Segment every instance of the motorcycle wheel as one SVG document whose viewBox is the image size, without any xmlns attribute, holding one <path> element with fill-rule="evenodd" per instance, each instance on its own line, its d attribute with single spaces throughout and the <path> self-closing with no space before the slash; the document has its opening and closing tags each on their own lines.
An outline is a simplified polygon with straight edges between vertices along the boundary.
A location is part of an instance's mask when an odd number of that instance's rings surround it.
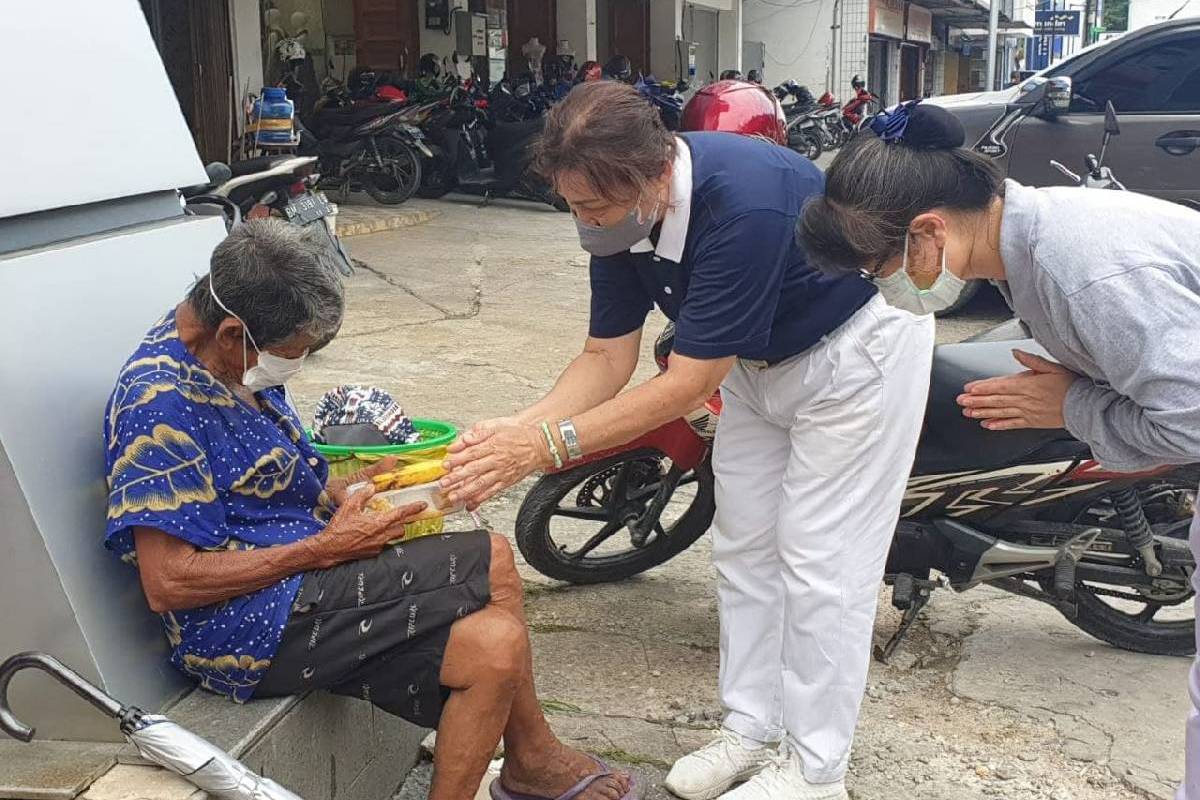
<svg viewBox="0 0 1200 800">
<path fill-rule="evenodd" d="M 547 577 L 576 584 L 592 584 L 623 580 L 663 563 L 689 547 L 709 529 L 715 510 L 712 467 L 708 459 L 684 475 L 646 542 L 640 548 L 634 545 L 625 524 L 641 515 L 657 491 L 662 471 L 669 460 L 657 450 L 644 449 L 622 453 L 541 478 L 526 495 L 514 526 L 518 548 L 528 563 Z"/>
<path fill-rule="evenodd" d="M 1196 653 L 1194 595 L 1190 588 L 1181 588 L 1177 580 L 1175 591 L 1165 591 L 1157 596 L 1138 596 L 1136 600 L 1112 597 L 1116 591 L 1125 596 L 1133 593 L 1121 587 L 1094 586 L 1082 581 L 1075 590 L 1076 615 L 1071 622 L 1093 637 L 1124 650 L 1157 655 L 1189 656 Z M 1196 502 L 1195 474 L 1185 471 L 1178 480 L 1149 485 L 1140 491 L 1147 516 L 1157 536 L 1187 540 L 1190 523 L 1190 508 Z M 1179 575 L 1183 587 L 1187 587 L 1186 577 Z M 1172 503 L 1171 496 L 1179 499 Z"/>
<path fill-rule="evenodd" d="M 380 170 L 368 159 L 366 166 L 359 176 L 364 189 L 373 199 L 382 204 L 391 205 L 401 204 L 413 196 L 421 184 L 422 170 L 420 161 L 413 149 L 402 142 L 392 139 L 381 139 L 376 142 L 385 170 Z"/>
<path fill-rule="evenodd" d="M 796 134 L 789 138 L 789 147 L 807 158 L 811 161 L 817 160 L 823 152 L 821 142 L 814 136 L 810 136 L 806 134 Z"/>
</svg>

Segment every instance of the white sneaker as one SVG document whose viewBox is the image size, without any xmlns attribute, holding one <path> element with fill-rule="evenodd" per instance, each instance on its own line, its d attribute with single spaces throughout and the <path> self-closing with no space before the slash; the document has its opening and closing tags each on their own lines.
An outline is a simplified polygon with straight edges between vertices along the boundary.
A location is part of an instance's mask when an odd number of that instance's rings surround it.
<svg viewBox="0 0 1200 800">
<path fill-rule="evenodd" d="M 715 800 L 736 783 L 747 780 L 757 774 L 772 761 L 776 754 L 775 746 L 758 744 L 750 747 L 740 734 L 722 728 L 717 739 L 704 747 L 676 761 L 665 780 L 666 789 L 685 800 Z"/>
<path fill-rule="evenodd" d="M 807 781 L 803 774 L 801 759 L 788 744 L 784 743 L 768 765 L 749 781 L 736 789 L 724 795 L 720 800 L 809 800 L 850 800 L 843 781 L 825 784 L 813 784 Z"/>
</svg>

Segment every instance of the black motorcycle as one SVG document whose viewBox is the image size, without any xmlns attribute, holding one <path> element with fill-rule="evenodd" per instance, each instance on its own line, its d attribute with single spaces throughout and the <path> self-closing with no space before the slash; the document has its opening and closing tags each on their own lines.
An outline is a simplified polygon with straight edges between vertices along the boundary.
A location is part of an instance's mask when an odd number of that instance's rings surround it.
<svg viewBox="0 0 1200 800">
<path fill-rule="evenodd" d="M 322 188 L 338 191 L 342 198 L 351 191 L 364 190 L 379 203 L 393 205 L 405 202 L 416 192 L 421 183 L 422 159 L 431 155 L 420 129 L 411 122 L 412 106 L 406 102 L 355 102 L 344 86 L 331 81 L 322 99 L 313 110 L 306 126 L 300 126 L 301 153 L 319 155 Z"/>
<path fill-rule="evenodd" d="M 544 117 L 513 121 L 497 120 L 490 114 L 488 98 L 469 86 L 455 88 L 448 100 L 426 116 L 422 129 L 427 137 L 429 153 L 418 195 L 425 198 L 439 198 L 452 191 L 481 196 L 488 200 L 494 197 L 509 197 L 546 203 L 561 211 L 568 210 L 565 201 L 531 169 L 532 146 L 544 127 Z"/>
<path fill-rule="evenodd" d="M 937 587 L 963 591 L 985 583 L 1052 606 L 1082 630 L 1119 648 L 1151 654 L 1189 655 L 1195 652 L 1192 576 L 1196 566 L 1187 539 L 1195 507 L 1200 466 L 1167 467 L 1134 474 L 1111 473 L 1098 465 L 1087 447 L 1064 430 L 989 431 L 962 414 L 956 400 L 966 383 L 1019 371 L 1011 349 L 1037 350 L 1023 324 L 1016 318 L 968 341 L 935 348 L 925 421 L 885 571 L 894 606 L 903 611 L 902 623 L 890 642 L 875 654 L 883 661 L 889 657 Z M 715 510 L 710 448 L 716 407 L 658 429 L 621 448 L 590 456 L 577 466 L 542 477 L 525 496 L 516 521 L 517 544 L 530 565 L 550 577 L 579 584 L 622 580 L 664 562 L 686 549 L 709 528 Z M 1102 157 L 1085 159 L 1092 186 L 1120 187 L 1103 163 Z M 665 369 L 674 336 L 669 326 L 655 348 L 660 369 Z M 1105 142 L 1118 131 L 1112 111 Z"/>
</svg>

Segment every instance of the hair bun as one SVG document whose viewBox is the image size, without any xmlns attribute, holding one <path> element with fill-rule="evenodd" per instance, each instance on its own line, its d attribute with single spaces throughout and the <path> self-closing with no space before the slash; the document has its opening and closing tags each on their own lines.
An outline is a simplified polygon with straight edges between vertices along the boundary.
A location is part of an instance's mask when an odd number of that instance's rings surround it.
<svg viewBox="0 0 1200 800">
<path fill-rule="evenodd" d="M 922 103 L 919 99 L 900 104 L 878 114 L 867 123 L 867 127 L 885 142 L 902 145 L 914 149 L 947 150 L 962 147 L 965 142 L 965 129 L 957 117 L 943 107 Z"/>
</svg>

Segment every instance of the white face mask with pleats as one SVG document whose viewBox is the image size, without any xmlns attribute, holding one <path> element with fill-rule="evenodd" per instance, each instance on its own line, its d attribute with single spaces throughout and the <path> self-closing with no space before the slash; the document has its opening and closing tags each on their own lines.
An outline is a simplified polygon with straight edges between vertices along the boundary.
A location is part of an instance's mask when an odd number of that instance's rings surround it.
<svg viewBox="0 0 1200 800">
<path fill-rule="evenodd" d="M 928 289 L 921 289 L 913 281 L 907 270 L 910 235 L 906 235 L 901 267 L 891 275 L 877 278 L 875 282 L 880 294 L 890 305 L 915 314 L 930 314 L 951 307 L 956 301 L 967 283 L 948 269 L 946 258 L 946 248 L 942 249 L 939 275 Z"/>
<path fill-rule="evenodd" d="M 215 293 L 210 272 L 209 281 L 210 295 L 220 308 L 241 323 L 243 332 L 243 370 L 241 384 L 255 393 L 271 387 L 284 385 L 301 370 L 308 353 L 307 351 L 297 358 L 286 358 L 260 349 L 254 341 L 244 320 L 225 305 Z M 248 351 L 246 345 L 247 339 L 258 354 L 257 364 L 248 368 Z"/>
</svg>

